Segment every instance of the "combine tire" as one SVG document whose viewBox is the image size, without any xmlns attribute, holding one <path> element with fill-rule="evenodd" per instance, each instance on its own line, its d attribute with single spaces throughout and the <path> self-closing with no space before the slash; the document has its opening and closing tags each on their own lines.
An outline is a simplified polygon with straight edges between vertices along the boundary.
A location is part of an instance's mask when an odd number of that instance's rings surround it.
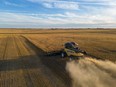
<svg viewBox="0 0 116 87">
<path fill-rule="evenodd" d="M 64 58 L 66 57 L 66 53 L 65 52 L 61 52 L 61 57 Z"/>
</svg>

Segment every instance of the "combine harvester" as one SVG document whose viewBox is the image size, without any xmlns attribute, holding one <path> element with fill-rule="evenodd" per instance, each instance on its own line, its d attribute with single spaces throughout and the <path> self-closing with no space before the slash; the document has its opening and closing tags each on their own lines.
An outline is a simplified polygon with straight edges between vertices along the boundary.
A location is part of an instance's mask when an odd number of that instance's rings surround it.
<svg viewBox="0 0 116 87">
<path fill-rule="evenodd" d="M 77 58 L 75 59 L 80 58 L 84 58 L 85 56 L 86 54 L 87 56 L 87 53 L 79 48 L 78 46 L 79 45 L 74 42 L 68 42 L 64 44 L 64 49 L 60 50 L 61 51 L 56 51 L 48 53 L 46 54 L 50 56 L 55 55 L 61 55 L 62 58 L 68 57 L 70 60 Z"/>
<path fill-rule="evenodd" d="M 64 48 L 61 52 L 61 56 L 62 58 L 67 57 L 71 58 L 69 59 L 80 58 L 84 58 L 85 56 L 86 54 L 87 56 L 87 53 L 79 48 L 77 43 L 73 42 L 68 42 L 64 44 Z"/>
</svg>

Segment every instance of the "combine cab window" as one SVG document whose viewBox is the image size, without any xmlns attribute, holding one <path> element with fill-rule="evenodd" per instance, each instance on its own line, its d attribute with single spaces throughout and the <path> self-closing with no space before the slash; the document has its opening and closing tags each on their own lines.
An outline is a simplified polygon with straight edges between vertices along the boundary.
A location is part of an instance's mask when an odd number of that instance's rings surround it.
<svg viewBox="0 0 116 87">
<path fill-rule="evenodd" d="M 76 51 L 78 50 L 78 46 L 74 43 L 70 42 L 71 43 L 67 43 L 65 44 L 65 48 Z"/>
<path fill-rule="evenodd" d="M 74 46 L 71 45 L 73 44 L 67 43 L 65 44 L 65 48 L 70 49 Z"/>
<path fill-rule="evenodd" d="M 65 48 L 66 48 L 73 51 L 78 52 L 79 52 L 79 50 L 78 45 L 73 42 L 70 42 L 65 44 Z"/>
</svg>

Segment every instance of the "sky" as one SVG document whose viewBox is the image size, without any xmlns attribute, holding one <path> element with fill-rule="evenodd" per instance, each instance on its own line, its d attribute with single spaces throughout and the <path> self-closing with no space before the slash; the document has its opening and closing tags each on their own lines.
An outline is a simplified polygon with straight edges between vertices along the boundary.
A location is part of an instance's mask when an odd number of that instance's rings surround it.
<svg viewBox="0 0 116 87">
<path fill-rule="evenodd" d="M 116 0 L 0 0 L 0 28 L 112 28 L 116 27 Z"/>
</svg>

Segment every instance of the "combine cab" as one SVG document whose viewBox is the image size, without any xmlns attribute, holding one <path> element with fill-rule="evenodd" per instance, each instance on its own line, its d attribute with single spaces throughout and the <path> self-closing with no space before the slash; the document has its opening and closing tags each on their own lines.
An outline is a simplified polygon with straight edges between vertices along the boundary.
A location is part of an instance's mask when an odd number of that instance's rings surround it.
<svg viewBox="0 0 116 87">
<path fill-rule="evenodd" d="M 77 44 L 73 42 L 68 42 L 64 44 L 64 48 L 62 52 L 61 53 L 61 57 L 63 58 L 67 56 L 70 57 L 85 57 L 83 56 L 87 53 L 86 52 L 81 50 L 80 48 L 79 50 L 78 44 Z"/>
</svg>

